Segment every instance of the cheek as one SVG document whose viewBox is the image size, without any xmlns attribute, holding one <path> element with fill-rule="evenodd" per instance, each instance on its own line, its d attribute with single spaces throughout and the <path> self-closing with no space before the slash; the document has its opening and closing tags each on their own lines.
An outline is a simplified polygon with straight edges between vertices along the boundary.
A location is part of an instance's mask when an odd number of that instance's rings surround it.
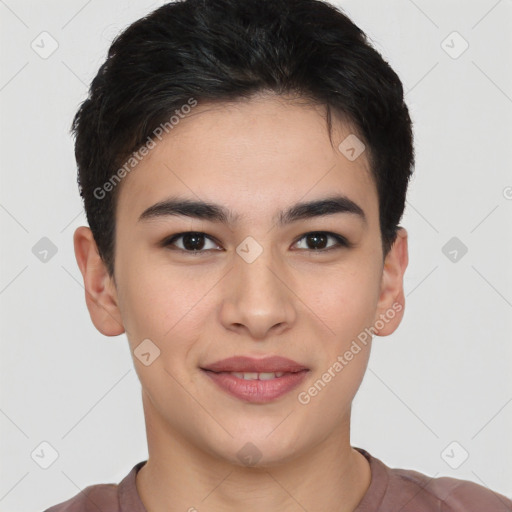
<svg viewBox="0 0 512 512">
<path fill-rule="evenodd" d="M 356 267 L 335 269 L 327 273 L 324 279 L 308 281 L 308 299 L 306 303 L 328 329 L 337 346 L 349 342 L 373 322 L 378 301 L 380 281 L 377 268 L 369 262 Z"/>
<path fill-rule="evenodd" d="M 324 330 L 327 334 L 318 338 L 319 350 L 323 352 L 315 370 L 316 375 L 312 387 L 304 391 L 308 394 L 312 410 L 318 409 L 318 416 L 324 418 L 324 422 L 334 423 L 340 421 L 346 413 L 363 379 L 370 355 L 371 343 L 371 335 L 365 330 L 372 325 L 378 300 L 378 268 L 362 265 L 356 270 L 352 267 L 350 272 L 339 272 L 339 278 L 332 277 L 323 289 L 315 288 L 314 294 L 315 304 L 312 308 L 329 328 Z"/>
<path fill-rule="evenodd" d="M 180 340 L 195 340 L 201 325 L 201 316 L 207 314 L 204 310 L 208 301 L 201 300 L 207 290 L 216 283 L 212 275 L 199 279 L 184 268 L 175 268 L 152 265 L 137 265 L 134 257 L 134 263 L 119 268 L 120 281 L 122 285 L 119 301 L 122 316 L 132 348 L 146 338 L 153 340 L 163 351 L 172 344 L 173 352 L 180 351 Z"/>
</svg>

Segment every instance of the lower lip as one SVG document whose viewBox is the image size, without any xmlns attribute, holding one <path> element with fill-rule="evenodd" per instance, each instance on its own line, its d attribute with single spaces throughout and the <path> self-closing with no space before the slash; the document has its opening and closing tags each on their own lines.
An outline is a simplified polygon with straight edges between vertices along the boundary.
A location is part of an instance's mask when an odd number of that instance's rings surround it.
<svg viewBox="0 0 512 512">
<path fill-rule="evenodd" d="M 298 386 L 305 378 L 309 370 L 305 370 L 293 373 L 287 373 L 280 377 L 268 380 L 247 380 L 239 378 L 229 373 L 218 373 L 206 370 L 201 370 L 222 389 L 231 395 L 251 403 L 258 403 L 262 404 L 270 402 L 286 394 Z"/>
</svg>

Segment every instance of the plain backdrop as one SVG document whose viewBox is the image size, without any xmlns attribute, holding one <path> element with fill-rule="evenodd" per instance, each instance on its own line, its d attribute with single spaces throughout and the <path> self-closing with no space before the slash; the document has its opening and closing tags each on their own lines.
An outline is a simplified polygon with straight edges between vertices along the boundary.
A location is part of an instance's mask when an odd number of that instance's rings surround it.
<svg viewBox="0 0 512 512">
<path fill-rule="evenodd" d="M 402 224 L 409 232 L 409 266 L 405 274 L 406 312 L 402 324 L 393 335 L 374 339 L 368 371 L 353 406 L 352 445 L 364 448 L 390 466 L 414 469 L 434 477 L 443 475 L 470 480 L 512 497 L 512 172 L 512 71 L 510 66 L 512 1 L 349 0 L 336 3 L 358 24 L 401 77 L 415 127 L 416 165 Z M 70 123 L 114 36 L 129 24 L 164 3 L 145 0 L 79 0 L 55 1 L 1 0 L 0 4 L 1 42 L 0 103 L 1 184 L 0 199 L 1 249 L 0 294 L 1 311 L 0 510 L 14 512 L 41 510 L 69 498 L 88 485 L 120 481 L 147 453 L 140 389 L 125 335 L 109 339 L 95 330 L 86 308 L 82 278 L 74 257 L 72 238 L 76 226 L 87 225 L 78 192 L 72 140 L 69 134 Z M 44 262 L 38 250 L 44 246 L 49 251 Z"/>
</svg>

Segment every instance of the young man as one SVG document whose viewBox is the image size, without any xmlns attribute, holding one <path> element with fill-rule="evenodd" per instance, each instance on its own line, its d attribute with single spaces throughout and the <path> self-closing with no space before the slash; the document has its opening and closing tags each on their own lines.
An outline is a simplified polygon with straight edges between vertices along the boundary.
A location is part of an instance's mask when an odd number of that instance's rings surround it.
<svg viewBox="0 0 512 512">
<path fill-rule="evenodd" d="M 94 326 L 106 336 L 127 335 L 142 390 L 149 454 L 148 460 L 137 463 L 119 485 L 95 484 L 47 512 L 96 511 L 108 512 L 231 511 L 504 511 L 512 511 L 512 500 L 472 482 L 445 477 L 433 478 L 409 469 L 392 469 L 363 449 L 350 446 L 351 404 L 365 374 L 373 335 L 387 336 L 396 330 L 404 314 L 403 276 L 408 263 L 407 232 L 399 226 L 414 159 L 411 123 L 399 78 L 348 18 L 329 4 L 313 0 L 189 0 L 165 5 L 132 25 L 116 39 L 73 123 L 80 187 L 90 227 L 79 227 L 74 234 L 75 255 L 85 282 L 87 304 Z"/>
</svg>

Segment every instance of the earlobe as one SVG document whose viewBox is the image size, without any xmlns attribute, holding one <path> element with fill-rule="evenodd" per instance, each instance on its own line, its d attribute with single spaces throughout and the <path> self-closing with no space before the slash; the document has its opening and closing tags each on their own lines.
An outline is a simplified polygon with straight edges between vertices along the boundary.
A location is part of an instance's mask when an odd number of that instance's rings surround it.
<svg viewBox="0 0 512 512">
<path fill-rule="evenodd" d="M 403 284 L 403 277 L 408 264 L 408 234 L 405 228 L 399 228 L 396 239 L 385 260 L 381 284 L 381 291 L 375 319 L 374 326 L 377 335 L 382 336 L 386 336 L 392 334 L 396 329 L 400 323 L 403 317 L 405 308 L 405 298 Z"/>
<path fill-rule="evenodd" d="M 84 283 L 86 304 L 92 321 L 98 331 L 107 336 L 116 336 L 121 334 L 125 331 L 117 301 L 116 291 L 112 279 L 108 274 L 106 267 L 98 252 L 95 240 L 89 227 L 81 226 L 75 230 L 73 240 L 76 260 L 82 274 Z"/>
</svg>

